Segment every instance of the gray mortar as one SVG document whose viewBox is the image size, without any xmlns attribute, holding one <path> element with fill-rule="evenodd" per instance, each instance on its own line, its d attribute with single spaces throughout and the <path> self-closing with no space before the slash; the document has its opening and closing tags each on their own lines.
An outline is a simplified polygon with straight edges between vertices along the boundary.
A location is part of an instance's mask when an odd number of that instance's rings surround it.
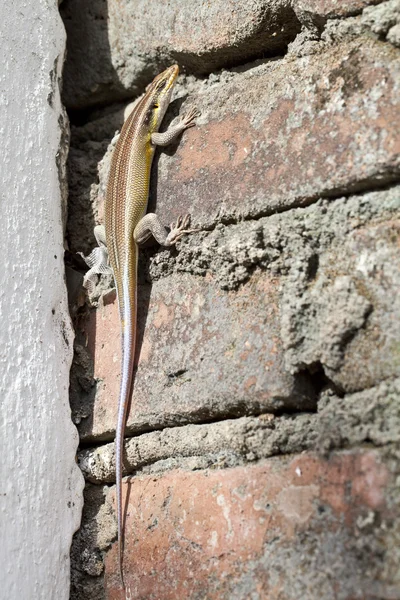
<svg viewBox="0 0 400 600">
<path fill-rule="evenodd" d="M 381 383 L 376 387 L 341 398 L 329 390 L 323 392 L 316 415 L 309 413 L 278 416 L 266 414 L 255 417 L 246 417 L 202 425 L 188 425 L 148 433 L 125 440 L 124 475 L 140 471 L 148 474 L 176 468 L 195 469 L 232 467 L 281 454 L 296 454 L 305 450 L 315 450 L 326 456 L 330 450 L 353 447 L 368 442 L 376 446 L 383 446 L 392 442 L 400 442 L 400 406 L 398 400 L 400 393 L 400 379 Z M 93 449 L 81 450 L 78 455 L 78 461 L 87 481 L 96 484 L 111 483 L 115 481 L 115 451 L 114 442 Z"/>
<path fill-rule="evenodd" d="M 382 442 L 385 446 L 380 452 L 380 459 L 388 468 L 391 482 L 385 489 L 386 515 L 383 520 L 372 510 L 365 509 L 358 517 L 352 529 L 338 526 L 338 520 L 322 504 L 305 533 L 298 531 L 295 537 L 284 542 L 278 537 L 265 545 L 263 551 L 252 562 L 248 562 L 242 576 L 231 590 L 229 580 L 222 577 L 209 585 L 217 587 L 221 598 L 245 599 L 253 589 L 252 583 L 264 569 L 268 571 L 271 585 L 284 583 L 285 598 L 295 600 L 299 598 L 332 600 L 354 598 L 362 591 L 362 598 L 381 599 L 397 599 L 399 586 L 399 528 L 390 516 L 398 510 L 400 476 L 399 469 L 400 448 L 399 441 L 400 408 L 393 412 L 393 399 L 399 396 L 400 384 L 399 380 L 348 398 L 327 398 L 321 410 L 321 419 L 343 425 L 351 434 L 352 444 L 370 442 L 369 434 L 377 436 L 378 446 Z M 88 483 L 85 490 L 85 504 L 82 527 L 74 537 L 71 554 L 73 566 L 71 584 L 71 600 L 104 600 L 102 557 L 116 538 L 116 525 L 110 491 L 107 486 Z M 180 463 L 180 468 L 197 469 L 200 462 L 196 455 L 192 464 Z M 224 468 L 224 464 L 214 463 L 210 468 Z M 350 410 L 344 409 L 344 402 L 350 400 Z M 191 598 L 204 598 L 197 591 Z M 334 582 L 340 582 L 339 596 Z M 185 428 L 182 438 L 193 428 Z M 280 429 L 283 422 L 278 424 L 275 419 L 276 430 Z M 304 447 L 296 444 L 296 453 Z M 155 469 L 144 471 L 148 473 L 160 472 Z M 320 433 L 327 434 L 324 425 Z M 327 414 L 331 404 L 331 415 Z M 236 462 L 242 465 L 246 460 Z M 318 427 L 316 420 L 313 425 Z"/>
<path fill-rule="evenodd" d="M 390 0 L 376 6 L 366 7 L 363 12 L 361 20 L 362 24 L 367 27 L 382 40 L 382 38 L 399 47 L 398 32 L 400 21 L 400 2 L 397 0 Z"/>
<path fill-rule="evenodd" d="M 231 225 L 218 224 L 213 231 L 189 235 L 180 242 L 177 255 L 161 248 L 156 253 L 148 251 L 149 260 L 145 280 L 153 281 L 176 272 L 185 272 L 204 277 L 207 272 L 211 273 L 222 289 L 229 290 L 236 289 L 248 280 L 256 268 L 267 270 L 273 275 L 289 275 L 300 270 L 299 277 L 304 278 L 305 267 L 315 254 L 325 251 L 333 244 L 340 245 L 349 233 L 370 222 L 379 222 L 389 219 L 400 211 L 400 186 L 386 190 L 330 200 L 321 199 L 309 207 L 292 209 L 279 214 Z M 295 257 L 300 257 L 294 265 L 292 262 Z"/>
<path fill-rule="evenodd" d="M 329 45 L 336 42 L 341 42 L 362 36 L 366 36 L 387 41 L 399 48 L 400 10 L 400 4 L 398 0 L 390 0 L 378 4 L 365 7 L 361 13 L 355 16 L 350 16 L 346 19 L 332 18 L 327 19 L 323 25 L 319 27 L 312 22 L 308 22 L 303 19 L 303 29 L 288 47 L 288 55 L 301 56 L 315 53 L 321 50 L 321 44 Z M 301 15 L 297 16 L 301 19 Z"/>
<path fill-rule="evenodd" d="M 178 273 L 187 273 L 198 277 L 211 276 L 223 290 L 235 290 L 262 271 L 280 279 L 280 321 L 287 368 L 295 374 L 308 369 L 312 374 L 321 367 L 325 375 L 341 390 L 357 391 L 377 384 L 380 380 L 399 375 L 400 365 L 392 346 L 400 336 L 396 314 L 399 295 L 395 294 L 387 307 L 388 289 L 398 289 L 400 276 L 395 270 L 397 262 L 381 239 L 376 250 L 367 254 L 368 271 L 366 275 L 354 268 L 351 256 L 358 256 L 358 247 L 352 248 L 351 241 L 360 229 L 372 230 L 400 214 L 400 186 L 386 190 L 329 201 L 322 200 L 306 208 L 294 209 L 268 217 L 227 226 L 220 224 L 213 231 L 194 234 L 181 242 L 177 252 L 157 249 L 144 250 L 141 254 L 139 269 L 141 282 L 167 278 Z M 95 390 L 90 361 L 84 348 L 77 348 L 71 382 L 71 400 L 75 423 L 89 416 L 87 405 L 92 406 Z M 380 272 L 387 275 L 384 287 L 380 281 L 373 287 L 371 274 Z M 104 291 L 102 279 L 93 298 L 99 298 Z M 364 345 L 367 349 L 367 360 L 357 356 Z M 381 330 L 381 342 L 377 343 L 376 332 Z M 360 360 L 362 370 L 356 366 Z"/>
<path fill-rule="evenodd" d="M 322 200 L 307 208 L 294 210 L 253 221 L 225 227 L 220 225 L 210 233 L 191 237 L 182 242 L 179 253 L 174 256 L 164 250 L 153 255 L 147 269 L 143 263 L 143 269 L 150 281 L 178 270 L 202 276 L 210 272 L 223 289 L 235 289 L 250 278 L 253 273 L 260 269 L 282 277 L 281 292 L 281 334 L 285 350 L 286 367 L 294 373 L 320 363 L 326 375 L 340 387 L 352 391 L 373 385 L 377 380 L 399 373 L 397 359 L 393 356 L 393 367 L 383 365 L 381 374 L 377 372 L 357 382 L 354 374 L 344 381 L 339 371 L 345 358 L 346 348 L 359 331 L 364 328 L 372 311 L 371 329 L 381 320 L 386 337 L 400 338 L 396 325 L 390 325 L 396 314 L 396 308 L 390 311 L 383 305 L 386 292 L 373 289 L 367 293 L 363 288 L 371 273 L 390 271 L 390 285 L 398 289 L 400 274 L 394 272 L 396 265 L 395 257 L 389 256 L 385 245 L 381 244 L 377 251 L 368 255 L 369 271 L 366 279 L 360 272 L 352 272 L 354 268 L 348 256 L 351 234 L 366 225 L 376 224 L 400 213 L 400 187 L 395 187 L 388 190 L 330 201 Z M 354 361 L 354 356 L 349 356 L 347 363 Z M 396 305 L 399 299 L 396 294 L 393 299 Z M 384 360 L 381 354 L 376 364 Z"/>
<path fill-rule="evenodd" d="M 102 575 L 104 570 L 103 555 L 109 548 L 115 536 L 115 521 L 113 508 L 107 500 L 108 489 L 104 486 L 100 487 L 87 485 L 84 494 L 84 505 L 82 519 L 82 525 L 74 537 L 71 549 L 71 600 L 104 600 L 104 586 Z"/>
</svg>

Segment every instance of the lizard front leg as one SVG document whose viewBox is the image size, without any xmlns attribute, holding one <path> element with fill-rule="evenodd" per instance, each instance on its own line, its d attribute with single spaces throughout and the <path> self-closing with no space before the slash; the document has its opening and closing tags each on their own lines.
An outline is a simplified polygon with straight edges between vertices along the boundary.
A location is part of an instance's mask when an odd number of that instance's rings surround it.
<svg viewBox="0 0 400 600">
<path fill-rule="evenodd" d="M 134 239 L 137 244 L 142 244 L 153 236 L 160 245 L 169 247 L 174 245 L 185 235 L 197 231 L 196 229 L 188 229 L 190 222 L 190 215 L 187 215 L 178 217 L 177 222 L 170 225 L 171 230 L 168 234 L 155 213 L 147 213 L 137 225 L 134 231 Z M 105 229 L 103 225 L 99 225 L 94 228 L 94 233 L 98 246 L 86 258 L 81 252 L 80 254 L 90 268 L 84 277 L 83 284 L 91 293 L 94 288 L 97 275 L 108 274 L 112 273 L 107 250 L 106 243 Z M 176 124 L 171 126 L 167 131 L 161 133 L 157 132 L 151 134 L 151 141 L 153 145 L 162 146 L 167 146 L 181 133 L 186 129 L 195 125 L 195 120 L 200 114 L 196 107 L 192 107 L 186 114 L 182 116 Z"/>
<path fill-rule="evenodd" d="M 179 216 L 176 223 L 171 223 L 170 228 L 171 231 L 167 234 L 164 227 L 155 213 L 148 213 L 139 222 L 134 231 L 134 239 L 137 244 L 140 245 L 147 241 L 150 237 L 154 237 L 159 244 L 163 246 L 173 246 L 185 235 L 199 230 L 192 229 L 188 229 L 190 222 L 190 215 Z M 151 134 L 151 141 L 153 145 L 162 146 L 167 146 L 181 133 L 186 129 L 195 125 L 195 120 L 200 114 L 196 107 L 192 107 L 176 124 L 171 126 L 167 131 L 161 133 L 157 132 Z"/>
<path fill-rule="evenodd" d="M 190 215 L 179 216 L 176 223 L 171 223 L 169 233 L 167 233 L 164 227 L 155 213 L 148 213 L 140 220 L 135 229 L 133 234 L 135 242 L 139 245 L 142 244 L 153 236 L 160 245 L 168 247 L 175 245 L 184 235 L 199 231 L 198 229 L 189 229 L 190 221 Z"/>
<path fill-rule="evenodd" d="M 182 116 L 178 122 L 170 127 L 167 131 L 161 133 L 157 132 L 151 134 L 151 141 L 153 145 L 162 146 L 166 146 L 170 144 L 178 135 L 186 129 L 191 127 L 195 125 L 195 120 L 200 114 L 196 107 L 192 107 L 186 114 Z"/>
</svg>

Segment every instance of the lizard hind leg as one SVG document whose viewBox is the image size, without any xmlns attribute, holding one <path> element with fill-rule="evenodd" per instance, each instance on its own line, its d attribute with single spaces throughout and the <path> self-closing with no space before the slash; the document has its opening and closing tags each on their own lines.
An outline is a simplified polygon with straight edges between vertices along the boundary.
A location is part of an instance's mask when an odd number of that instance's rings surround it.
<svg viewBox="0 0 400 600">
<path fill-rule="evenodd" d="M 108 251 L 106 246 L 104 226 L 99 225 L 94 228 L 94 235 L 98 244 L 98 245 L 88 256 L 84 256 L 81 252 L 78 253 L 84 260 L 89 267 L 89 269 L 84 276 L 83 285 L 91 294 L 93 292 L 97 279 L 97 275 L 107 275 L 113 273 L 109 262 Z"/>
<path fill-rule="evenodd" d="M 165 228 L 161 223 L 157 215 L 153 213 L 148 213 L 138 223 L 134 231 L 134 239 L 137 244 L 142 244 L 148 240 L 152 235 L 160 245 L 168 247 L 176 244 L 184 235 L 198 231 L 197 229 L 189 229 L 190 221 L 190 215 L 179 216 L 176 223 L 171 223 L 170 227 L 171 231 L 167 233 Z"/>
</svg>

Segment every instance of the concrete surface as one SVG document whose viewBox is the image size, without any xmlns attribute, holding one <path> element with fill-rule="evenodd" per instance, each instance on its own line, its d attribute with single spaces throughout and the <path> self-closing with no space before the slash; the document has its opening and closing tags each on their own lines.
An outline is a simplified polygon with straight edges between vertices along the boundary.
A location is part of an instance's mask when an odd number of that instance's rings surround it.
<svg viewBox="0 0 400 600">
<path fill-rule="evenodd" d="M 65 35 L 55 0 L 51 2 L 41 0 L 21 3 L 3 2 L 0 7 L 1 36 L 0 99 L 1 108 L 0 195 L 2 234 L 0 238 L 0 312 L 1 426 L 0 447 L 1 463 L 0 526 L 1 597 L 10 600 L 60 600 L 69 598 L 70 563 L 69 553 L 73 533 L 79 525 L 81 515 L 83 479 L 75 461 L 78 436 L 71 419 L 68 395 L 73 336 L 68 310 L 64 278 L 63 219 L 65 215 L 65 165 L 68 131 L 60 100 L 59 81 L 61 77 L 65 45 Z"/>
</svg>

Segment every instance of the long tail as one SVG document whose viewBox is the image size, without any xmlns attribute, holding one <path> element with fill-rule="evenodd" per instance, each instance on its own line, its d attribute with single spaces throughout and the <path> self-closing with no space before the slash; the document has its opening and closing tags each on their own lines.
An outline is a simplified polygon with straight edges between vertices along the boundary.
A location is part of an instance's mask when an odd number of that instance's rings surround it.
<svg viewBox="0 0 400 600">
<path fill-rule="evenodd" d="M 124 536 L 124 527 L 122 493 L 122 477 L 123 455 L 124 439 L 126 420 L 132 386 L 133 372 L 136 342 L 137 296 L 136 274 L 137 270 L 135 264 L 131 272 L 131 282 L 127 275 L 123 284 L 123 298 L 122 307 L 119 302 L 121 315 L 122 367 L 118 409 L 118 417 L 116 431 L 116 480 L 117 502 L 118 537 L 119 568 L 120 576 L 123 587 L 125 587 L 123 572 Z"/>
</svg>

